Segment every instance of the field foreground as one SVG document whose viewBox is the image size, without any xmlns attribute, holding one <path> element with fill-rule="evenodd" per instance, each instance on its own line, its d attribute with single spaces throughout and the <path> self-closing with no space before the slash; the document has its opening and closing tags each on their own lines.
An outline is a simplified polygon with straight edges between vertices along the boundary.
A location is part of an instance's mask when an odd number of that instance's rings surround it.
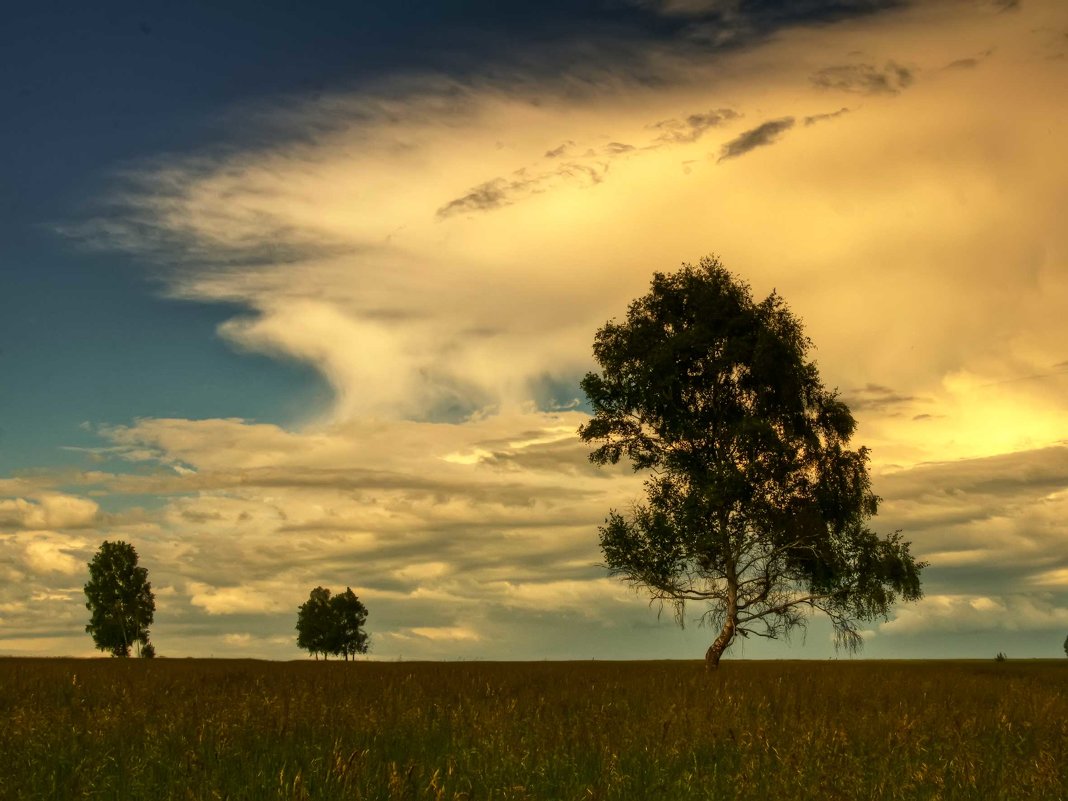
<svg viewBox="0 0 1068 801">
<path fill-rule="evenodd" d="M 0 659 L 0 799 L 15 799 L 532 799 L 563 801 L 586 799 L 822 799 L 1068 799 L 1068 662 L 726 662 L 711 676 L 696 662 L 387 663 L 124 660 Z"/>
</svg>

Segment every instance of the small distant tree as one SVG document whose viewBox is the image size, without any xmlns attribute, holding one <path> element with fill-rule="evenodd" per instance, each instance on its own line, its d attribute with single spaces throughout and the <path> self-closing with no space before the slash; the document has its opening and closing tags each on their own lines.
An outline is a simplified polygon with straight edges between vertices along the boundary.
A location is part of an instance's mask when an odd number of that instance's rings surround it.
<svg viewBox="0 0 1068 801">
<path fill-rule="evenodd" d="M 147 569 L 138 565 L 138 555 L 134 546 L 122 541 L 104 541 L 89 564 L 90 581 L 84 586 L 87 608 L 92 615 L 85 631 L 92 636 L 97 649 L 110 652 L 115 657 L 129 657 L 131 646 L 136 646 L 139 655 L 154 656 L 155 651 L 149 640 L 149 628 L 154 619 L 155 600 L 147 574 Z"/>
<path fill-rule="evenodd" d="M 317 659 L 321 653 L 325 660 L 330 653 L 335 653 L 337 624 L 334 607 L 331 603 L 331 590 L 318 585 L 311 592 L 307 601 L 298 608 L 298 617 L 296 628 L 298 633 L 297 642 L 298 647 L 307 650 Z"/>
<path fill-rule="evenodd" d="M 351 587 L 347 587 L 345 592 L 338 594 L 331 599 L 337 632 L 335 645 L 339 646 L 339 652 L 346 661 L 358 653 L 362 654 L 367 652 L 369 647 L 368 636 L 363 629 L 369 611 L 353 592 Z"/>
<path fill-rule="evenodd" d="M 1064 645 L 1064 649 L 1067 657 L 1068 655 L 1068 638 L 1067 636 Z"/>
</svg>

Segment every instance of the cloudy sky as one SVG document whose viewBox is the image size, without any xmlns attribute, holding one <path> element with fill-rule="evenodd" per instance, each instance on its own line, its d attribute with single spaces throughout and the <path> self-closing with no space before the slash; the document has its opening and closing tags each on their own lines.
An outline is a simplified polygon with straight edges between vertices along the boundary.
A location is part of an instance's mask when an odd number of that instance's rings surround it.
<svg viewBox="0 0 1068 801">
<path fill-rule="evenodd" d="M 675 623 L 601 568 L 596 525 L 641 495 L 640 475 L 591 465 L 575 432 L 589 412 L 579 387 L 596 329 L 646 291 L 651 275 L 714 252 L 761 297 L 775 288 L 806 324 L 825 383 L 840 389 L 860 422 L 856 444 L 870 446 L 881 532 L 902 529 L 925 560 L 925 599 L 868 628 L 865 657 L 1059 656 L 1068 628 L 1068 173 L 1068 7 L 1060 0 L 566 0 L 399 3 L 205 3 L 24 5 L 0 30 L 0 369 L 0 654 L 93 655 L 82 591 L 87 563 L 103 538 L 135 543 L 158 596 L 153 638 L 161 655 L 296 658 L 294 612 L 313 586 L 352 587 L 366 604 L 377 659 L 701 658 L 712 632 Z M 834 654 L 828 627 L 814 622 L 803 641 L 743 644 L 735 656 L 825 658 Z"/>
</svg>

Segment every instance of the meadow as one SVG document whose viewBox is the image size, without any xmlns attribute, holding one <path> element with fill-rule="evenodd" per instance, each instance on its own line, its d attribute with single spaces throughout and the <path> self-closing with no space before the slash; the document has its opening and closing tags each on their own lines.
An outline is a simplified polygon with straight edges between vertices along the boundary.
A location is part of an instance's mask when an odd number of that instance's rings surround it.
<svg viewBox="0 0 1068 801">
<path fill-rule="evenodd" d="M 231 660 L 0 659 L 0 799 L 426 799 L 667 800 L 708 799 L 1060 799 L 1068 797 L 1068 660 L 1027 662 L 725 661 L 717 673 L 707 674 L 700 662 L 380 663 L 235 661 Z"/>
</svg>

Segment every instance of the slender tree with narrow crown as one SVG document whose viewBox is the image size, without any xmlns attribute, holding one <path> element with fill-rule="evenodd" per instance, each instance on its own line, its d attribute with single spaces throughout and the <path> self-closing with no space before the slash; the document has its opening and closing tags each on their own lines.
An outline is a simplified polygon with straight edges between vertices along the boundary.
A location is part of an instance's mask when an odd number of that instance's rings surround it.
<svg viewBox="0 0 1068 801">
<path fill-rule="evenodd" d="M 146 569 L 138 566 L 138 554 L 133 546 L 122 541 L 110 542 L 104 541 L 89 564 L 90 581 L 84 586 L 87 608 L 92 614 L 85 631 L 92 636 L 97 649 L 111 652 L 113 656 L 128 657 L 132 646 L 136 646 L 138 655 L 155 656 L 155 651 L 149 641 L 149 629 L 154 617 L 155 601 Z"/>
<path fill-rule="evenodd" d="M 610 321 L 597 332 L 593 352 L 602 372 L 587 374 L 581 384 L 592 405 L 593 418 L 578 430 L 583 441 L 599 443 L 589 459 L 603 465 L 628 457 L 636 471 L 647 470 L 646 499 L 625 515 L 612 509 L 599 535 L 608 570 L 650 593 L 653 600 L 671 604 L 682 625 L 687 601 L 703 604 L 701 619 L 719 630 L 705 657 L 708 668 L 716 668 L 723 653 L 738 636 L 781 637 L 806 624 L 811 612 L 823 612 L 833 624 L 837 646 L 855 650 L 862 644 L 858 622 L 886 617 L 895 601 L 921 598 L 920 573 L 925 564 L 914 559 L 899 532 L 880 537 L 865 525 L 879 505 L 870 485 L 867 448 L 848 448 L 856 423 L 845 403 L 822 385 L 801 324 L 775 292 L 756 303 L 747 284 L 734 277 L 714 256 L 670 274 L 655 273 L 649 293 L 631 303 L 624 321 Z"/>
</svg>

